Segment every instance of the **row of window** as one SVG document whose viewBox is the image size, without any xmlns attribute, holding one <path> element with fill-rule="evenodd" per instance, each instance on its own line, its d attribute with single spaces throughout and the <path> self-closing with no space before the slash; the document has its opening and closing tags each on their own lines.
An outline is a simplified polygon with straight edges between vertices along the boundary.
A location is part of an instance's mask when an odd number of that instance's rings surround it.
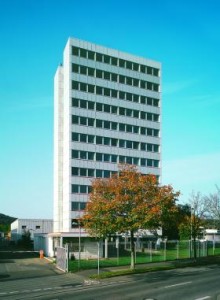
<svg viewBox="0 0 220 300">
<path fill-rule="evenodd" d="M 118 163 L 122 162 L 130 164 L 139 165 L 143 163 L 143 161 L 142 159 L 140 164 L 140 159 L 139 157 L 121 156 L 112 154 L 86 151 L 74 150 L 72 150 L 72 159 L 78 159 L 91 160 L 105 162 Z M 149 144 L 148 145 L 153 146 L 157 146 L 159 145 L 155 145 Z M 157 151 L 158 153 L 158 147 L 155 147 Z M 153 147 L 151 147 L 151 152 L 153 149 Z"/>
<path fill-rule="evenodd" d="M 158 137 L 159 135 L 159 131 L 158 129 L 142 127 L 140 126 L 127 124 L 110 121 L 103 120 L 91 118 L 76 116 L 77 115 L 72 115 L 72 124 L 82 125 L 86 126 L 90 126 L 98 128 L 114 130 L 118 130 L 122 132 L 126 132 L 131 133 L 145 135 L 149 136 Z"/>
<path fill-rule="evenodd" d="M 72 167 L 72 176 L 88 177 L 105 178 L 110 178 L 112 175 L 113 174 L 117 172 L 113 171 L 97 169 Z M 159 166 L 159 161 L 157 160 L 141 158 L 140 161 L 141 166 L 144 166 L 158 168 Z M 125 156 L 119 156 L 119 159 L 120 163 L 123 163 L 127 162 L 127 157 Z M 102 157 L 100 157 L 100 162 L 102 159 Z M 97 159 L 98 161 L 98 156 Z"/>
<path fill-rule="evenodd" d="M 158 77 L 159 75 L 159 69 L 152 67 L 144 65 L 129 61 L 118 58 L 103 54 L 88 50 L 81 48 L 72 46 L 72 55 L 77 56 L 88 59 L 108 64 L 115 66 L 117 66 L 138 72 L 140 72 Z"/>
<path fill-rule="evenodd" d="M 105 96 L 115 98 L 122 100 L 132 101 L 133 102 L 140 103 L 140 95 L 135 94 L 127 92 L 115 90 L 116 89 L 111 89 L 103 87 L 76 81 L 72 81 L 72 89 L 74 90 L 91 93 L 102 96 Z"/>
<path fill-rule="evenodd" d="M 100 145 L 104 145 L 113 147 L 117 147 L 131 149 L 138 150 L 147 151 L 148 145 L 152 145 L 152 149 L 155 149 L 152 151 L 158 152 L 159 150 L 159 146 L 155 144 L 150 144 L 146 143 L 127 140 L 100 136 L 96 136 L 87 134 L 72 132 L 72 141 L 76 142 L 89 143 Z"/>
<path fill-rule="evenodd" d="M 132 109 L 106 104 L 105 104 L 98 102 L 94 102 L 80 99 L 72 98 L 72 106 L 75 107 L 79 107 L 85 109 L 94 110 L 107 113 L 116 114 L 129 117 L 144 119 L 145 120 L 158 122 L 159 120 L 159 116 L 158 114 L 150 113 L 142 111 Z"/>
<path fill-rule="evenodd" d="M 88 194 L 91 192 L 92 187 L 87 185 L 84 185 L 72 184 L 71 189 L 72 193 Z"/>
<path fill-rule="evenodd" d="M 72 64 L 72 72 L 88 76 L 90 76 L 101 79 L 107 80 L 118 83 L 136 87 L 139 88 L 150 90 L 158 92 L 159 90 L 159 84 L 154 83 L 147 81 L 127 76 L 121 75 L 114 73 L 112 73 L 98 69 L 96 69 L 80 65 L 74 64 Z"/>
<path fill-rule="evenodd" d="M 87 202 L 72 201 L 71 204 L 71 209 L 72 211 L 76 211 L 85 210 Z"/>
</svg>

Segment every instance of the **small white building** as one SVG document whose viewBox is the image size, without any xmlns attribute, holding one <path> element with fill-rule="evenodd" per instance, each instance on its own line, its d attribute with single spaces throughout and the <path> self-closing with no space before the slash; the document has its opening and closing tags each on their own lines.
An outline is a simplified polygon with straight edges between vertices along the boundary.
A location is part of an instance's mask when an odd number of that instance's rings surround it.
<svg viewBox="0 0 220 300">
<path fill-rule="evenodd" d="M 214 229 L 206 229 L 205 232 L 205 240 L 208 241 L 220 242 L 220 230 Z"/>
<path fill-rule="evenodd" d="M 11 223 L 11 240 L 16 242 L 20 239 L 21 239 L 22 234 L 26 231 L 29 231 L 31 235 L 31 238 L 33 241 L 35 233 L 36 234 L 45 234 L 53 231 L 53 220 L 51 219 L 18 219 Z"/>
</svg>

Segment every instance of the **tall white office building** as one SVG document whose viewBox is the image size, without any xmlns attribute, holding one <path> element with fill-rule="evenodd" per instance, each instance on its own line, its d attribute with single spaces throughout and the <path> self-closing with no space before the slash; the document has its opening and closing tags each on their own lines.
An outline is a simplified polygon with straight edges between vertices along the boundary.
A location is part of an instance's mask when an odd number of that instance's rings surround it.
<svg viewBox="0 0 220 300">
<path fill-rule="evenodd" d="M 64 51 L 63 64 L 58 67 L 55 77 L 54 145 L 55 149 L 54 154 L 54 232 L 67 233 L 77 237 L 78 227 L 75 221 L 83 212 L 87 201 L 92 179 L 96 178 L 109 177 L 118 170 L 118 163 L 123 162 L 136 165 L 143 174 L 154 174 L 160 178 L 161 172 L 161 99 L 160 93 L 161 71 L 161 64 L 154 61 L 73 38 L 69 38 Z"/>
</svg>

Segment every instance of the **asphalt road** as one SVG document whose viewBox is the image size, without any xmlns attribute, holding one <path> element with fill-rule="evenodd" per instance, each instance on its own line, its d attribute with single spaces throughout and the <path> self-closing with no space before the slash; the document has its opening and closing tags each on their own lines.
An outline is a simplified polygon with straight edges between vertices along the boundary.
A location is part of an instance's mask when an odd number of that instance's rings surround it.
<svg viewBox="0 0 220 300">
<path fill-rule="evenodd" d="M 220 269 L 218 265 L 195 267 L 135 275 L 117 277 L 100 281 L 101 282 L 88 280 L 81 276 L 76 274 L 64 274 L 56 270 L 53 265 L 44 259 L 35 258 L 29 259 L 0 260 L 0 300 L 37 299 L 63 300 L 72 299 L 81 300 L 85 299 L 96 300 L 124 300 L 128 299 L 133 300 L 148 300 L 152 299 L 163 300 L 201 300 L 216 299 L 220 300 Z"/>
</svg>

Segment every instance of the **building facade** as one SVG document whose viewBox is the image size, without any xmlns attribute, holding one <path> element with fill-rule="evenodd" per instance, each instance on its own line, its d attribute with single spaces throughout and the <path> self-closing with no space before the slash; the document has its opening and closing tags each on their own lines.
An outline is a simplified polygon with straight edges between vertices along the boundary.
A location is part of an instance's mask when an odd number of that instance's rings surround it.
<svg viewBox="0 0 220 300">
<path fill-rule="evenodd" d="M 20 239 L 25 232 L 30 232 L 30 236 L 32 240 L 34 239 L 34 235 L 39 234 L 45 234 L 53 231 L 53 220 L 51 219 L 17 219 L 12 223 L 11 224 L 11 240 L 16 242 Z"/>
<path fill-rule="evenodd" d="M 79 235 L 79 230 L 76 220 L 83 212 L 87 201 L 92 178 L 108 178 L 118 170 L 118 163 L 125 163 L 137 165 L 139 170 L 145 174 L 155 174 L 160 181 L 161 171 L 161 63 L 97 45 L 70 37 L 64 51 L 63 64 L 59 66 L 55 74 L 54 87 L 55 108 L 54 115 L 54 232 L 65 233 L 71 233 L 73 237 Z"/>
</svg>

